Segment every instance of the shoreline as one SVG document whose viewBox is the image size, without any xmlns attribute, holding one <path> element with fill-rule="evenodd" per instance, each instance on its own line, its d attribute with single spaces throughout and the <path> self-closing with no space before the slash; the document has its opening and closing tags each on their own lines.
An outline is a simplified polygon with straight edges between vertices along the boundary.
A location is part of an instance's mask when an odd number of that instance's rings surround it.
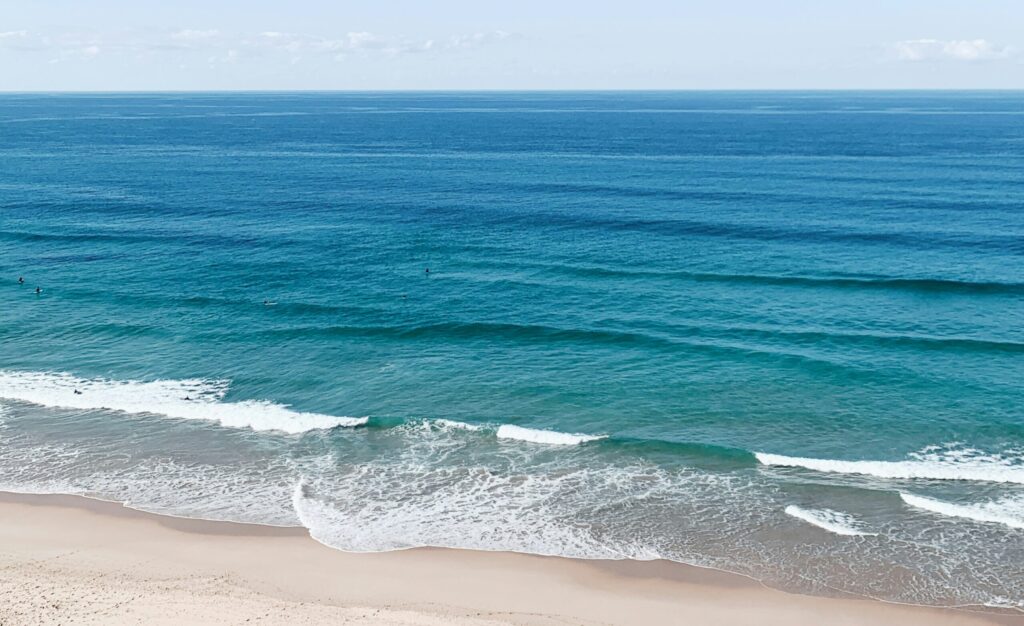
<svg viewBox="0 0 1024 626">
<path fill-rule="evenodd" d="M 192 519 L 140 511 L 115 502 L 74 495 L 40 495 L 0 492 L 0 566 L 6 574 L 0 582 L 0 624 L 66 622 L 72 617 L 76 623 L 240 623 L 249 619 L 272 623 L 315 623 L 346 620 L 379 625 L 463 626 L 576 624 L 584 626 L 670 623 L 792 625 L 886 623 L 927 626 L 1000 624 L 1024 626 L 1024 616 L 985 610 L 953 609 L 894 604 L 865 598 L 803 596 L 773 589 L 742 575 L 664 561 L 592 561 L 514 553 L 428 548 L 366 554 L 341 552 L 314 541 L 303 528 Z"/>
</svg>

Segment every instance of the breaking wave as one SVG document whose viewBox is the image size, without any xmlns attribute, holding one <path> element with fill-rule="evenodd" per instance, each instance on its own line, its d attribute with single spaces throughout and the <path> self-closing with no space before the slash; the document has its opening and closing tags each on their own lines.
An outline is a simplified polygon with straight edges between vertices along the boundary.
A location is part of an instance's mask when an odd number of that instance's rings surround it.
<svg viewBox="0 0 1024 626">
<path fill-rule="evenodd" d="M 286 405 L 264 400 L 247 400 L 228 402 L 223 401 L 229 382 L 198 379 L 142 381 L 80 378 L 67 373 L 0 371 L 0 397 L 48 407 L 114 411 L 131 414 L 155 414 L 179 419 L 212 421 L 226 427 L 298 434 L 313 430 L 364 425 L 369 419 L 296 411 Z"/>
<path fill-rule="evenodd" d="M 1024 529 L 1024 498 L 1006 498 L 989 502 L 965 505 L 947 502 L 927 497 L 900 492 L 900 497 L 908 505 L 945 516 L 964 518 L 982 522 L 1002 524 L 1011 528 Z"/>
<path fill-rule="evenodd" d="M 827 473 L 856 474 L 889 479 L 916 479 L 978 481 L 986 482 L 1024 484 L 1024 465 L 1018 459 L 998 454 L 987 454 L 974 449 L 943 450 L 938 447 L 929 447 L 922 451 L 909 455 L 910 459 L 898 461 L 841 460 L 795 457 L 758 452 L 754 454 L 759 463 L 767 466 L 796 467 Z"/>
<path fill-rule="evenodd" d="M 783 510 L 786 514 L 837 535 L 846 536 L 871 536 L 875 534 L 862 531 L 857 521 L 851 516 L 845 513 L 828 509 L 807 509 L 794 505 L 789 505 Z"/>
<path fill-rule="evenodd" d="M 606 438 L 604 435 L 573 434 L 547 430 L 533 429 L 512 425 L 502 425 L 497 429 L 497 438 L 523 441 L 532 443 L 550 445 L 577 445 Z"/>
</svg>

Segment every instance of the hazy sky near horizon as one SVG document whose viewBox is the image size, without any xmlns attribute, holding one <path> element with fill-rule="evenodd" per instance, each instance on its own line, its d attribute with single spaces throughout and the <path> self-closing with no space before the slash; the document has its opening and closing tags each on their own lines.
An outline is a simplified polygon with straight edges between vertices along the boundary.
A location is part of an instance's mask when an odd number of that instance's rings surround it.
<svg viewBox="0 0 1024 626">
<path fill-rule="evenodd" d="M 0 90 L 410 89 L 579 89 L 1024 88 L 1024 1 L 1018 0 L 775 0 L 723 0 L 600 2 L 519 0 L 505 4 L 459 0 L 408 1 L 248 0 L 179 0 L 172 2 L 113 0 L 0 0 Z"/>
</svg>

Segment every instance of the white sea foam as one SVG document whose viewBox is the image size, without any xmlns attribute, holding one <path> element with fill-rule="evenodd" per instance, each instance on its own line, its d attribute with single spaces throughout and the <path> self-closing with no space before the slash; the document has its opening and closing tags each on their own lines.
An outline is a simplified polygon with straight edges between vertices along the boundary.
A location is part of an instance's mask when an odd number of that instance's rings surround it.
<svg viewBox="0 0 1024 626">
<path fill-rule="evenodd" d="M 490 482 L 492 487 L 501 486 L 508 496 L 501 499 L 502 504 L 513 504 L 524 498 L 533 499 L 526 494 L 532 485 L 521 486 L 499 479 L 485 480 L 479 486 L 464 481 L 461 486 L 469 489 L 460 493 L 453 489 L 441 489 L 430 495 L 430 501 L 415 497 L 399 506 L 369 498 L 357 510 L 339 505 L 317 496 L 311 483 L 304 479 L 294 489 L 292 502 L 296 516 L 314 539 L 328 546 L 348 552 L 382 552 L 428 546 L 496 551 L 507 551 L 586 558 L 622 558 L 619 554 L 600 545 L 585 531 L 560 523 L 540 507 L 530 511 L 516 509 L 515 515 L 496 506 L 491 515 L 480 507 L 481 500 L 494 505 L 494 499 L 484 487 Z"/>
<path fill-rule="evenodd" d="M 590 559 L 647 559 L 664 558 L 649 543 L 639 539 L 597 535 L 589 523 L 573 523 L 576 508 L 593 496 L 604 497 L 604 504 L 619 502 L 627 496 L 619 492 L 619 480 L 628 480 L 632 472 L 615 469 L 565 471 L 552 475 L 494 472 L 482 467 L 451 467 L 431 466 L 413 458 L 401 458 L 395 465 L 374 463 L 355 466 L 330 467 L 343 472 L 343 478 L 316 473 L 309 474 L 295 487 L 292 500 L 296 515 L 315 540 L 340 550 L 355 552 L 379 552 L 428 546 L 493 551 L 506 551 Z"/>
<path fill-rule="evenodd" d="M 911 459 L 900 461 L 854 461 L 793 457 L 759 452 L 754 454 L 762 465 L 789 467 L 799 467 L 820 472 L 864 475 L 890 479 L 918 479 L 979 481 L 1024 484 L 1024 465 L 1018 459 L 996 454 L 985 454 L 973 449 L 929 447 L 922 451 L 909 455 Z"/>
<path fill-rule="evenodd" d="M 426 421 L 428 425 L 444 430 L 446 429 L 455 430 L 478 431 L 482 430 L 482 426 L 453 420 L 439 418 Z"/>
<path fill-rule="evenodd" d="M 789 505 L 783 510 L 786 514 L 820 528 L 838 535 L 847 536 L 872 536 L 876 533 L 869 533 L 860 529 L 860 524 L 851 516 L 845 513 L 828 509 L 807 509 L 794 505 Z"/>
<path fill-rule="evenodd" d="M 364 425 L 368 418 L 346 417 L 296 411 L 285 405 L 263 400 L 223 401 L 229 382 L 196 379 L 143 381 L 78 378 L 67 373 L 0 371 L 0 397 L 44 406 L 92 410 L 108 410 L 134 414 L 155 414 L 181 419 L 213 421 L 226 427 L 249 428 L 258 431 L 279 431 L 296 434 L 312 430 Z"/>
<path fill-rule="evenodd" d="M 502 439 L 516 440 L 539 444 L 554 445 L 576 445 L 606 438 L 606 435 L 571 434 L 554 431 L 526 428 L 513 425 L 501 425 L 497 431 L 497 438 Z"/>
<path fill-rule="evenodd" d="M 1002 524 L 1017 529 L 1024 529 L 1024 498 L 1004 498 L 999 500 L 974 504 L 957 504 L 922 496 L 901 492 L 900 496 L 904 502 L 911 506 L 942 515 L 970 519 L 977 521 Z"/>
<path fill-rule="evenodd" d="M 159 455 L 146 454 L 132 460 L 131 455 L 116 455 L 116 459 L 89 451 L 73 443 L 54 443 L 33 447 L 7 446 L 0 455 L 0 491 L 35 494 L 73 494 L 115 501 L 134 509 L 182 517 L 294 526 L 298 524 L 293 511 L 287 505 L 289 480 L 294 474 L 287 459 L 254 459 L 212 464 L 190 460 L 182 462 Z"/>
</svg>

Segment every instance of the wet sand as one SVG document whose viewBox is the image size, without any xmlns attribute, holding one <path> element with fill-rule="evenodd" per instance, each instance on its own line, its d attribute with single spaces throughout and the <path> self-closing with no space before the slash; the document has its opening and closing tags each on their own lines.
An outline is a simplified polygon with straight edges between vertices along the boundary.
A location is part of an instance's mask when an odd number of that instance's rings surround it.
<svg viewBox="0 0 1024 626">
<path fill-rule="evenodd" d="M 432 626 L 436 625 L 493 626 L 691 624 L 816 626 L 822 624 L 897 624 L 908 626 L 1024 624 L 1024 617 L 896 605 L 871 600 L 810 597 L 776 591 L 740 576 L 664 562 L 607 562 L 459 550 L 421 549 L 379 554 L 348 554 L 328 548 L 311 539 L 304 529 L 184 519 L 139 512 L 116 504 L 76 496 L 0 494 L 0 624 L 309 624 L 336 623 Z"/>
</svg>

